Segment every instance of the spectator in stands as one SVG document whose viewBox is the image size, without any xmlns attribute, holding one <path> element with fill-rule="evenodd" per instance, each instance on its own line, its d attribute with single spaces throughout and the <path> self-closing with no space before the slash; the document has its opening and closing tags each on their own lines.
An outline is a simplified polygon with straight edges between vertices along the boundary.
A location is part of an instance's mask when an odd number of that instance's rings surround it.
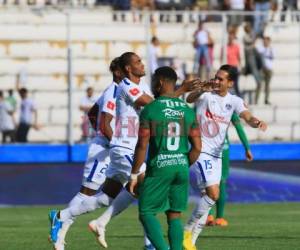
<svg viewBox="0 0 300 250">
<path fill-rule="evenodd" d="M 283 0 L 282 7 L 282 11 L 285 12 L 289 9 L 292 11 L 298 11 L 298 0 Z M 286 14 L 282 14 L 281 17 L 281 21 L 284 22 L 285 20 Z M 295 16 L 298 23 L 300 19 L 300 18 L 298 14 L 295 14 Z M 294 20 L 294 15 L 292 15 L 292 20 Z"/>
<path fill-rule="evenodd" d="M 226 62 L 223 61 L 224 51 L 222 47 L 221 54 L 221 64 L 223 64 L 225 63 L 235 67 L 235 68 L 238 73 L 241 65 L 241 56 L 240 47 L 236 40 L 235 32 L 234 31 L 230 31 L 228 35 L 228 43 L 226 47 Z M 236 79 L 232 79 L 234 80 L 234 85 L 233 85 L 236 96 L 237 94 L 240 98 L 241 97 L 241 93 L 240 92 L 238 83 L 239 77 L 239 72 L 236 76 Z"/>
<path fill-rule="evenodd" d="M 17 102 L 15 97 L 14 96 L 13 91 L 14 93 L 13 89 L 9 89 L 8 91 L 8 95 L 5 100 L 10 104 L 13 109 L 13 112 L 15 112 L 17 107 Z"/>
<path fill-rule="evenodd" d="M 1 92 L 0 90 L 0 131 L 2 134 L 2 143 L 6 143 L 8 137 L 10 140 L 10 142 L 14 142 L 15 140 L 15 126 L 13 118 L 13 108 L 10 104 L 9 102 L 5 101 L 2 90 Z"/>
<path fill-rule="evenodd" d="M 244 75 L 251 74 L 254 76 L 256 82 L 255 99 L 255 104 L 257 104 L 259 96 L 261 89 L 261 74 L 260 70 L 262 66 L 261 57 L 259 53 L 257 51 L 255 47 L 256 38 L 251 26 L 248 22 L 244 27 L 245 34 L 243 40 L 244 45 L 245 63 L 245 67 L 243 71 Z"/>
<path fill-rule="evenodd" d="M 37 124 L 38 116 L 36 106 L 33 101 L 32 99 L 28 98 L 28 90 L 25 88 L 18 88 L 18 92 L 19 92 L 21 98 L 20 119 L 16 134 L 16 141 L 19 142 L 24 142 L 24 143 L 28 141 L 28 133 L 31 127 L 35 129 L 39 129 L 38 122 Z"/>
<path fill-rule="evenodd" d="M 113 0 L 112 3 L 113 10 L 118 11 L 126 11 L 131 9 L 131 0 Z M 113 19 L 114 21 L 118 21 L 118 18 L 119 14 L 114 13 L 113 15 Z M 122 22 L 126 21 L 125 18 L 125 14 L 122 13 L 120 16 L 121 16 L 121 20 Z"/>
<path fill-rule="evenodd" d="M 273 71 L 273 66 L 274 54 L 273 49 L 271 45 L 271 38 L 269 37 L 264 37 L 263 42 L 263 46 L 257 48 L 262 57 L 263 66 L 262 69 L 263 78 L 265 86 L 265 99 L 264 103 L 268 105 L 270 104 L 269 100 L 270 88 L 270 82 L 272 77 Z"/>
<path fill-rule="evenodd" d="M 248 14 L 244 16 L 244 20 L 245 22 L 250 24 L 253 28 L 254 24 L 254 8 L 255 10 L 254 4 L 254 0 L 245 0 L 245 9 L 243 9 L 247 12 L 253 12 L 253 14 L 251 13 L 253 15 L 248 15 Z"/>
<path fill-rule="evenodd" d="M 268 13 L 270 10 L 271 5 L 270 0 L 255 0 L 255 16 L 254 29 L 256 36 L 261 37 L 265 36 L 264 35 L 264 31 L 267 23 Z"/>
<path fill-rule="evenodd" d="M 155 36 L 153 36 L 151 40 L 150 51 L 149 50 L 150 62 L 150 68 L 151 74 L 154 74 L 155 71 L 158 67 L 158 59 L 159 47 L 160 43 L 158 38 Z"/>
<path fill-rule="evenodd" d="M 90 125 L 87 113 L 97 100 L 97 99 L 94 95 L 94 90 L 92 87 L 88 87 L 86 90 L 86 96 L 84 96 L 81 100 L 79 108 L 83 113 L 81 129 L 82 129 L 82 140 L 85 141 L 88 139 L 90 129 Z"/>
<path fill-rule="evenodd" d="M 146 9 L 153 11 L 155 8 L 154 0 L 131 0 L 131 7 L 133 14 L 133 20 L 134 22 L 138 21 L 142 21 L 142 16 L 141 12 L 138 16 L 138 20 L 136 16 L 135 10 L 142 11 Z M 153 17 L 151 14 L 150 19 L 152 23 L 153 21 Z"/>
<path fill-rule="evenodd" d="M 204 57 L 206 65 L 205 64 L 206 70 L 206 74 L 207 72 L 206 78 L 209 78 L 210 72 L 211 72 L 212 64 L 209 54 L 209 49 L 208 45 L 212 39 L 207 29 L 205 29 L 203 21 L 200 21 L 197 29 L 194 33 L 194 40 L 193 44 L 196 51 L 195 57 L 194 61 L 193 72 L 195 75 L 199 75 L 200 69 L 200 62 L 202 59 L 202 57 Z"/>
<path fill-rule="evenodd" d="M 236 29 L 242 24 L 244 17 L 243 15 L 239 15 L 238 12 L 240 12 L 244 11 L 245 7 L 245 1 L 243 0 L 231 0 L 229 1 L 230 7 L 230 11 L 235 13 L 232 14 L 234 15 L 229 15 L 228 26 L 231 26 L 236 28 Z"/>
</svg>

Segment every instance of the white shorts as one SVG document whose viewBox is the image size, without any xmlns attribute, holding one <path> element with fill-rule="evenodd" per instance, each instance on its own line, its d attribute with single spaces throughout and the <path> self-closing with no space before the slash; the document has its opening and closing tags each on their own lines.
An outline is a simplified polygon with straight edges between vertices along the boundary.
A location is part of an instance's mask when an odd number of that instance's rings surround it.
<svg viewBox="0 0 300 250">
<path fill-rule="evenodd" d="M 190 168 L 190 181 L 192 188 L 196 190 L 196 191 L 200 191 L 205 188 L 220 183 L 222 171 L 222 159 L 209 155 L 205 153 L 201 153 L 198 159 Z"/>
<path fill-rule="evenodd" d="M 123 184 L 121 185 L 126 185 L 126 184 L 129 180 L 131 173 L 133 160 L 133 156 L 134 152 L 133 150 L 121 147 L 112 147 L 110 151 L 110 163 L 107 169 L 106 174 L 107 177 L 119 182 Z M 139 174 L 145 172 L 146 168 L 146 164 L 144 163 L 141 167 L 139 173 Z"/>
<path fill-rule="evenodd" d="M 83 179 L 82 186 L 86 187 L 97 191 L 104 182 L 106 177 L 105 173 L 109 163 L 109 149 L 107 146 L 103 146 L 97 139 L 93 139 L 89 147 L 87 160 L 86 160 L 84 168 Z"/>
</svg>

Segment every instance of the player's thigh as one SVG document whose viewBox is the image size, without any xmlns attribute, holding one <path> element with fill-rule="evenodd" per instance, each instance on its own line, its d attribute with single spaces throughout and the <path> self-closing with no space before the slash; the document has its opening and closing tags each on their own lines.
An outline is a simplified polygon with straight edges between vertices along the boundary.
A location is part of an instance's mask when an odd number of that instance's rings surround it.
<svg viewBox="0 0 300 250">
<path fill-rule="evenodd" d="M 172 178 L 168 178 L 164 176 L 146 176 L 143 183 L 140 184 L 139 189 L 139 210 L 140 214 L 155 213 L 161 212 L 165 211 L 169 209 L 169 196 L 168 198 L 169 193 L 170 185 L 172 181 Z"/>
<path fill-rule="evenodd" d="M 185 210 L 186 210 L 188 201 L 189 189 L 189 173 L 188 168 L 184 171 L 179 171 L 176 176 L 170 187 L 169 194 L 170 210 L 173 211 L 181 212 Z"/>
<path fill-rule="evenodd" d="M 110 178 L 106 178 L 105 182 L 103 184 L 101 189 L 102 191 L 103 192 L 109 196 L 109 197 L 114 198 L 119 194 L 123 187 L 123 184 L 118 181 L 116 181 Z"/>
<path fill-rule="evenodd" d="M 192 187 L 197 190 L 201 190 L 208 187 L 212 185 L 219 184 L 221 179 L 222 168 L 221 164 L 222 164 L 221 158 L 217 158 L 206 154 L 201 153 L 197 161 L 190 167 L 190 182 Z"/>
<path fill-rule="evenodd" d="M 131 173 L 133 160 L 133 150 L 126 149 L 118 147 L 111 149 L 110 154 L 110 163 L 107 169 L 106 174 L 107 177 L 120 183 L 124 186 L 128 181 Z M 141 168 L 139 173 L 145 172 L 146 167 L 144 163 Z"/>
<path fill-rule="evenodd" d="M 106 176 L 105 175 L 106 170 L 108 166 L 109 149 L 101 145 L 92 143 L 89 148 L 88 155 L 87 159 L 84 166 L 83 176 L 83 180 L 82 184 L 83 186 L 94 190 L 98 190 L 105 180 Z"/>
</svg>

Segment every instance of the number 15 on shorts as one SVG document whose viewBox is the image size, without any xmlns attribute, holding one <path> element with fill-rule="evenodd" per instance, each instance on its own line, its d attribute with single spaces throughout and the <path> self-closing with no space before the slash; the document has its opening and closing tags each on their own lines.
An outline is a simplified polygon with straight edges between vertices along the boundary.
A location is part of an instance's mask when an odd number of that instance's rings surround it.
<svg viewBox="0 0 300 250">
<path fill-rule="evenodd" d="M 212 165 L 211 160 L 204 160 L 205 168 L 207 170 L 208 170 L 212 169 Z"/>
</svg>

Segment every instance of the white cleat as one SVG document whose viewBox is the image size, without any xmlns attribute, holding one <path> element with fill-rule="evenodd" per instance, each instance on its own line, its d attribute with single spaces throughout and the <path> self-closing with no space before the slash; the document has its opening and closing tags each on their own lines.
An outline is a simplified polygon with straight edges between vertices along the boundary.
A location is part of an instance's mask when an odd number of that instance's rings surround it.
<svg viewBox="0 0 300 250">
<path fill-rule="evenodd" d="M 103 247 L 106 248 L 108 247 L 107 243 L 105 239 L 105 228 L 98 224 L 96 220 L 92 220 L 91 222 L 90 220 L 89 226 L 88 224 L 90 230 L 94 233 L 97 238 L 98 243 Z"/>
<path fill-rule="evenodd" d="M 65 248 L 64 249 L 65 244 L 66 244 L 64 240 L 59 240 L 59 238 L 55 244 L 54 242 L 54 250 L 64 250 Z"/>
</svg>

